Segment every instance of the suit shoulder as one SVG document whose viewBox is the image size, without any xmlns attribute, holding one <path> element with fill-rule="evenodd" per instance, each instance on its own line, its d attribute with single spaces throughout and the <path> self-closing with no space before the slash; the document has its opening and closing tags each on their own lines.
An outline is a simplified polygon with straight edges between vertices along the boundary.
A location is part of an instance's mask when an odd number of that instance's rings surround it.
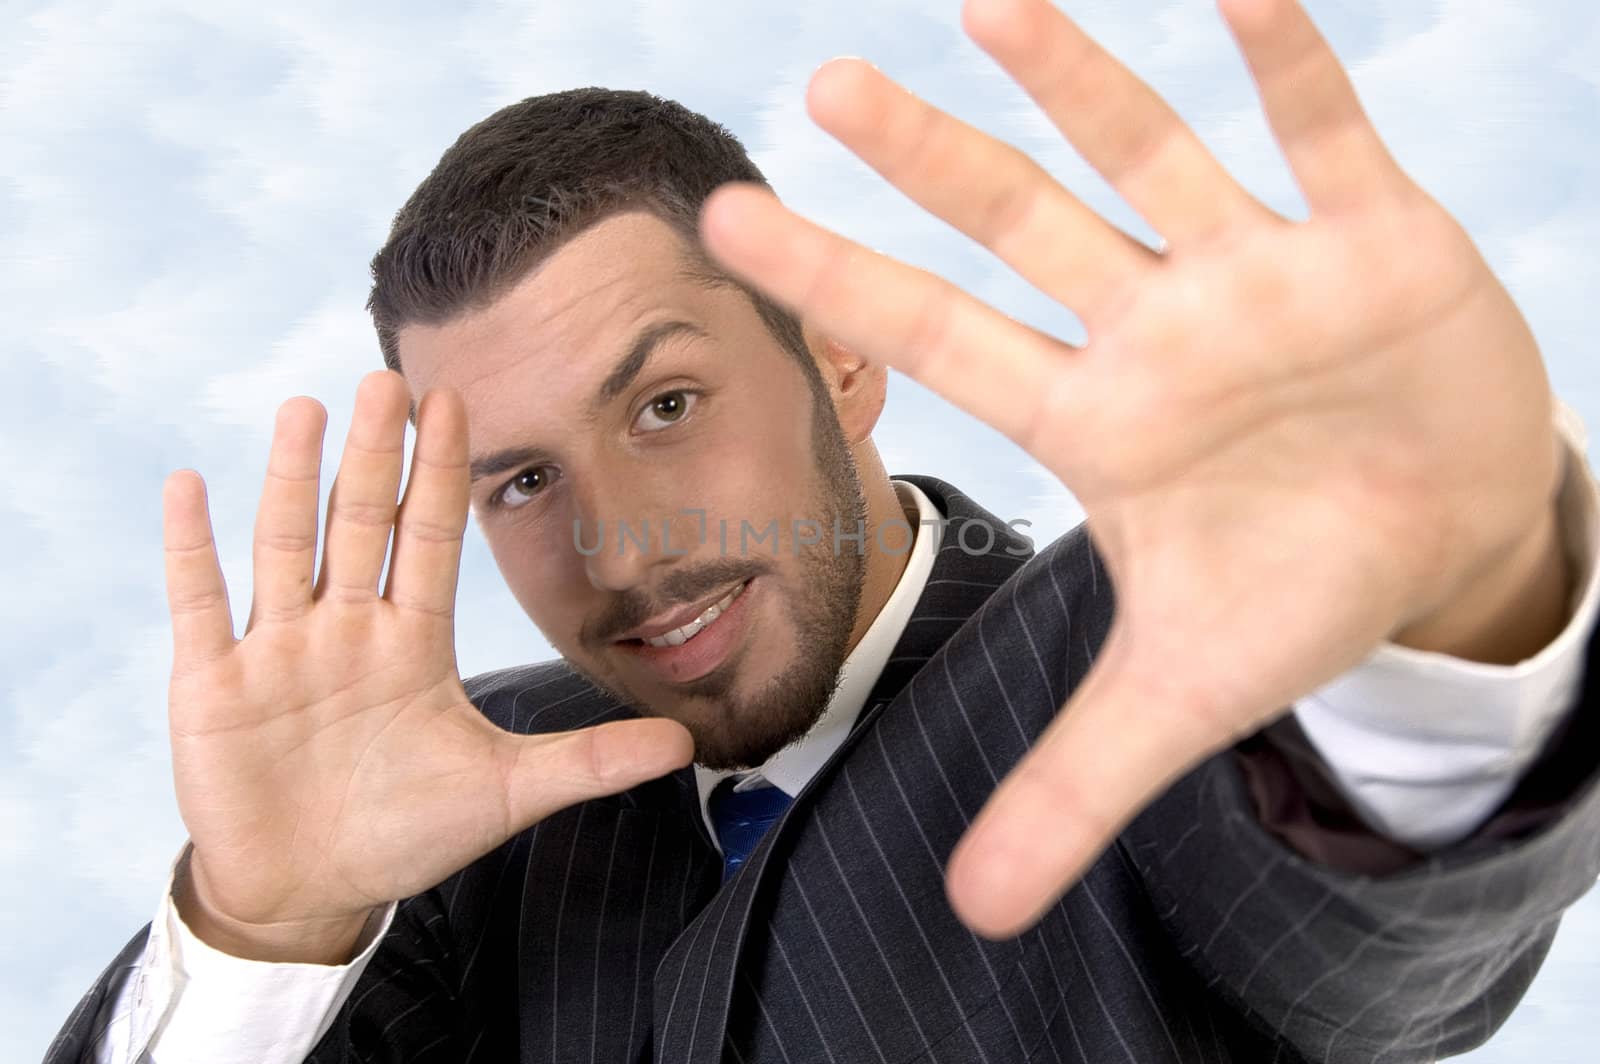
<svg viewBox="0 0 1600 1064">
<path fill-rule="evenodd" d="M 1025 579 L 1051 581 L 1076 600 L 1085 596 L 1096 597 L 1112 594 L 1112 584 L 1103 559 L 1090 535 L 1087 522 L 1081 522 L 1040 550 L 1023 568 Z"/>
<path fill-rule="evenodd" d="M 575 671 L 566 661 L 557 660 L 510 667 L 479 674 L 462 681 L 470 699 L 494 724 L 513 732 L 527 734 L 568 730 L 636 714 Z"/>
<path fill-rule="evenodd" d="M 949 640 L 947 668 L 964 669 L 970 658 L 988 666 L 1000 655 L 1014 651 L 1018 661 L 1037 661 L 1049 675 L 1065 678 L 1068 690 L 1088 670 L 1110 630 L 1115 614 L 1115 597 L 1111 579 L 1085 524 L 1080 523 L 1036 552 L 990 593 L 977 611 Z M 1050 698 L 1059 700 L 1060 690 L 1053 686 Z"/>
<path fill-rule="evenodd" d="M 989 612 L 1019 607 L 1030 618 L 1063 612 L 1075 614 L 1109 613 L 1114 604 L 1113 588 L 1108 570 L 1089 533 L 1087 523 L 1079 523 L 1026 559 L 990 596 L 984 606 Z"/>
</svg>

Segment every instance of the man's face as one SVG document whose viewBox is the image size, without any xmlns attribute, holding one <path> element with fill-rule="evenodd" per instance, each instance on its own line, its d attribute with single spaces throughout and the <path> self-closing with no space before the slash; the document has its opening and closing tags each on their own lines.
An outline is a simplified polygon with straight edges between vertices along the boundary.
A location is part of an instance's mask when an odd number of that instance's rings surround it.
<svg viewBox="0 0 1600 1064">
<path fill-rule="evenodd" d="M 711 767 L 753 766 L 809 729 L 831 694 L 856 618 L 864 562 L 849 540 L 835 550 L 834 523 L 851 532 L 864 511 L 860 486 L 832 404 L 815 397 L 799 365 L 765 326 L 747 296 L 732 287 L 710 289 L 684 277 L 685 245 L 669 226 L 648 213 L 628 212 L 598 223 L 568 242 L 494 304 L 439 326 L 407 325 L 399 336 L 400 360 L 415 400 L 437 384 L 457 389 L 466 404 L 474 472 L 472 509 L 514 596 L 559 653 L 588 678 L 639 709 L 684 723 L 696 740 L 696 760 Z"/>
</svg>

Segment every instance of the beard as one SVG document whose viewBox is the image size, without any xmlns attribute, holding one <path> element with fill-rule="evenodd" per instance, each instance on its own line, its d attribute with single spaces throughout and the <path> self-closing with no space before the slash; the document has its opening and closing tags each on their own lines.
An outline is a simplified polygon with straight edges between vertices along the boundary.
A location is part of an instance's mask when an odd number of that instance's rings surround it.
<svg viewBox="0 0 1600 1064">
<path fill-rule="evenodd" d="M 819 481 L 810 501 L 827 534 L 801 554 L 802 574 L 796 595 L 785 600 L 797 650 L 796 660 L 753 693 L 739 695 L 733 690 L 738 673 L 713 674 L 684 687 L 686 693 L 716 701 L 719 720 L 706 727 L 689 727 L 695 741 L 695 761 L 708 769 L 752 769 L 809 732 L 826 709 L 837 686 L 860 604 L 865 563 L 861 552 L 832 549 L 832 530 L 865 521 L 867 504 L 848 448 L 829 402 L 813 400 L 821 415 L 813 420 L 813 444 Z"/>
<path fill-rule="evenodd" d="M 782 600 L 795 636 L 796 660 L 752 692 L 738 693 L 739 669 L 719 670 L 677 688 L 681 695 L 715 707 L 712 713 L 681 721 L 693 736 L 696 763 L 714 770 L 753 768 L 809 732 L 824 712 L 837 685 L 860 604 L 865 560 L 860 551 L 833 549 L 832 529 L 862 528 L 868 512 L 854 461 L 826 392 L 813 392 L 812 436 L 816 481 L 807 501 L 825 532 L 800 553 L 800 574 L 794 594 Z M 750 569 L 744 561 L 726 560 L 683 575 L 708 591 Z M 643 701 L 608 684 L 569 658 L 568 664 L 596 686 L 645 715 L 679 717 L 657 711 Z"/>
</svg>

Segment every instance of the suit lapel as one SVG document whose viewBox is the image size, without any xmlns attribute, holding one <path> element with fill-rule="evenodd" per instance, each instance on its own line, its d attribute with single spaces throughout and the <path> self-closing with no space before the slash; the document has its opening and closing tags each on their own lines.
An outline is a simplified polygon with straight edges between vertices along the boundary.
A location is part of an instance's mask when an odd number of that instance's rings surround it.
<svg viewBox="0 0 1600 1064">
<path fill-rule="evenodd" d="M 849 736 L 752 852 L 741 872 L 719 890 L 667 951 L 655 972 L 654 1003 L 658 1060 L 702 1064 L 720 1060 L 739 954 L 750 928 L 758 897 L 783 870 L 784 841 L 792 826 L 802 822 L 819 791 L 826 787 L 836 768 L 872 728 L 880 714 L 922 666 L 1032 553 L 1031 543 L 948 484 L 931 477 L 903 476 L 927 493 L 948 520 L 925 588 Z M 991 545 L 987 535 L 959 535 L 962 525 L 983 521 L 995 532 Z"/>
</svg>

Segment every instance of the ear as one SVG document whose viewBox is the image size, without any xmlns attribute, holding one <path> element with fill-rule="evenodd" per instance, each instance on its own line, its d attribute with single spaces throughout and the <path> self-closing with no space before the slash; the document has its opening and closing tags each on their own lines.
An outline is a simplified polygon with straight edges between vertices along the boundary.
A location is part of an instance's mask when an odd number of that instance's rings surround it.
<svg viewBox="0 0 1600 1064">
<path fill-rule="evenodd" d="M 886 402 L 887 368 L 884 364 L 870 362 L 831 337 L 815 334 L 807 339 L 829 390 L 843 434 L 851 446 L 866 440 L 871 434 Z"/>
</svg>

